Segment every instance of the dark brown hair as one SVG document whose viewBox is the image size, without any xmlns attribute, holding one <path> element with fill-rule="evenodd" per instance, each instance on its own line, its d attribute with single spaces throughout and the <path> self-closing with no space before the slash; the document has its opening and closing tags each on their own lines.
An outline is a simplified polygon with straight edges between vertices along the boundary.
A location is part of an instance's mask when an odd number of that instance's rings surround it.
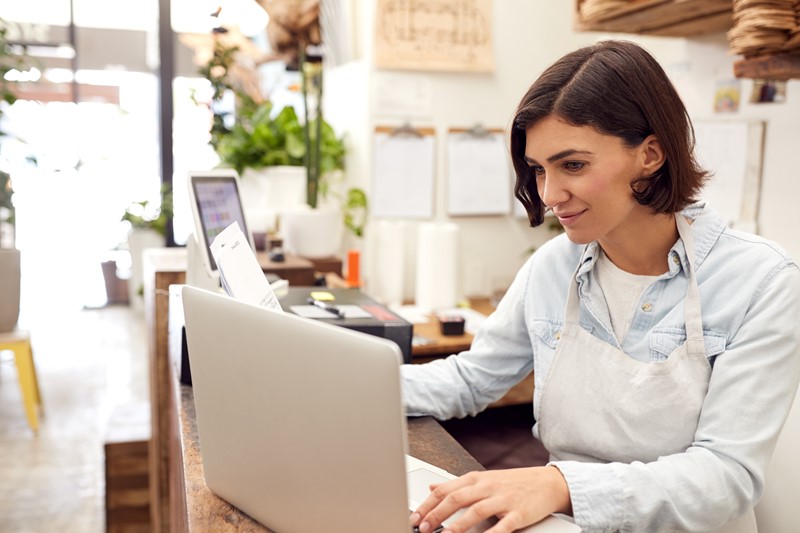
<svg viewBox="0 0 800 533">
<path fill-rule="evenodd" d="M 655 134 L 666 156 L 664 165 L 652 175 L 637 179 L 631 185 L 633 197 L 641 204 L 650 207 L 654 213 L 674 213 L 690 205 L 710 174 L 700 167 L 693 154 L 694 132 L 687 112 L 679 96 L 661 67 L 649 53 L 634 43 L 623 41 L 604 41 L 567 54 L 547 69 L 533 84 L 522 99 L 515 114 L 510 138 L 511 154 L 516 176 L 515 195 L 525 207 L 531 226 L 537 226 L 543 222 L 544 206 L 539 196 L 532 170 L 525 160 L 526 130 L 547 116 L 555 116 L 574 126 L 590 126 L 600 133 L 619 137 L 627 147 L 638 147 L 650 134 Z"/>
</svg>

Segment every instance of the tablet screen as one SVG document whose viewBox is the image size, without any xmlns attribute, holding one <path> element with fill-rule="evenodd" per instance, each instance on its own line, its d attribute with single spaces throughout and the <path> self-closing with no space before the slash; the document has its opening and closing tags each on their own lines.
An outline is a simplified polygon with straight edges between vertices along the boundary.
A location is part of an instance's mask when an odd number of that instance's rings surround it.
<svg viewBox="0 0 800 533">
<path fill-rule="evenodd" d="M 191 176 L 191 181 L 200 222 L 203 239 L 203 244 L 212 272 L 217 270 L 216 264 L 210 250 L 210 245 L 218 234 L 236 220 L 244 234 L 249 236 L 242 207 L 236 178 L 232 176 Z"/>
</svg>

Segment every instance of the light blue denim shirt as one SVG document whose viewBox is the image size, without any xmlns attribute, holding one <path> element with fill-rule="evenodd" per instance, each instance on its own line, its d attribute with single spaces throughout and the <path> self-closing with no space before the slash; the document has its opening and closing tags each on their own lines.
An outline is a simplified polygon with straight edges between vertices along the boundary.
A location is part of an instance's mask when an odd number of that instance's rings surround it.
<svg viewBox="0 0 800 533">
<path fill-rule="evenodd" d="M 778 436 L 789 411 L 800 379 L 800 272 L 794 261 L 777 245 L 760 237 L 731 230 L 714 211 L 699 202 L 682 212 L 692 223 L 706 349 L 713 371 L 692 446 L 686 452 L 647 462 L 596 464 L 567 461 L 554 462 L 569 484 L 575 521 L 586 531 L 709 531 L 719 527 L 753 507 L 763 493 L 764 475 Z M 523 266 L 502 301 L 477 334 L 469 351 L 424 365 L 404 365 L 402 369 L 404 402 L 409 416 L 431 415 L 439 419 L 476 415 L 534 370 L 535 386 L 533 395 L 534 417 L 538 416 L 539 393 L 553 358 L 563 322 L 568 282 L 577 269 L 581 327 L 640 361 L 662 361 L 685 340 L 683 301 L 687 290 L 686 257 L 681 239 L 669 250 L 669 271 L 657 278 L 642 295 L 627 336 L 620 345 L 612 332 L 607 306 L 594 272 L 599 244 L 575 245 L 562 235 L 542 246 Z M 532 433 L 538 437 L 537 424 Z"/>
</svg>

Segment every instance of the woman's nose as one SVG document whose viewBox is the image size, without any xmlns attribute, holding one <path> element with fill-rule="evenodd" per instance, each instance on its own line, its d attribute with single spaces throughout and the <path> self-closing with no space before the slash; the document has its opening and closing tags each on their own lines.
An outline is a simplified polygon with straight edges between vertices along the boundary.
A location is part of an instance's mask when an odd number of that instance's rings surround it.
<svg viewBox="0 0 800 533">
<path fill-rule="evenodd" d="M 542 201 L 547 207 L 551 209 L 557 205 L 564 202 L 569 199 L 570 196 L 568 191 L 559 183 L 559 181 L 548 176 L 540 187 L 539 194 Z"/>
</svg>

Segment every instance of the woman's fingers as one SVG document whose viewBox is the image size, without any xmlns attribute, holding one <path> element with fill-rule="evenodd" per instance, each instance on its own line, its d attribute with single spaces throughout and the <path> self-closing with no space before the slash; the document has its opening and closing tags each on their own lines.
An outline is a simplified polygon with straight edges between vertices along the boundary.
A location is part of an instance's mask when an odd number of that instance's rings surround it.
<svg viewBox="0 0 800 533">
<path fill-rule="evenodd" d="M 412 525 L 418 526 L 421 533 L 429 533 L 460 509 L 470 506 L 488 496 L 477 482 L 476 473 L 470 473 L 446 483 L 431 485 L 431 492 L 428 497 L 418 508 L 411 518 Z"/>
<path fill-rule="evenodd" d="M 475 525 L 496 516 L 502 516 L 505 511 L 506 507 L 503 503 L 502 498 L 496 497 L 488 497 L 480 500 L 473 504 L 459 517 L 448 524 L 448 529 L 457 532 L 467 531 Z M 506 520 L 507 524 L 514 523 L 514 520 Z M 497 532 L 506 531 L 505 529 L 498 529 Z M 507 530 L 513 532 L 514 528 Z M 495 531 L 494 527 L 490 531 Z"/>
<path fill-rule="evenodd" d="M 557 468 L 549 466 L 484 472 L 473 472 L 452 481 L 431 486 L 431 493 L 411 517 L 412 525 L 418 526 L 421 533 L 431 533 L 445 520 L 450 519 L 447 529 L 457 533 L 463 533 L 484 520 L 496 516 L 501 518 L 489 531 L 493 533 L 509 532 L 539 521 L 554 512 L 569 512 L 569 489 Z M 450 518 L 461 509 L 466 509 L 458 518 Z"/>
</svg>

